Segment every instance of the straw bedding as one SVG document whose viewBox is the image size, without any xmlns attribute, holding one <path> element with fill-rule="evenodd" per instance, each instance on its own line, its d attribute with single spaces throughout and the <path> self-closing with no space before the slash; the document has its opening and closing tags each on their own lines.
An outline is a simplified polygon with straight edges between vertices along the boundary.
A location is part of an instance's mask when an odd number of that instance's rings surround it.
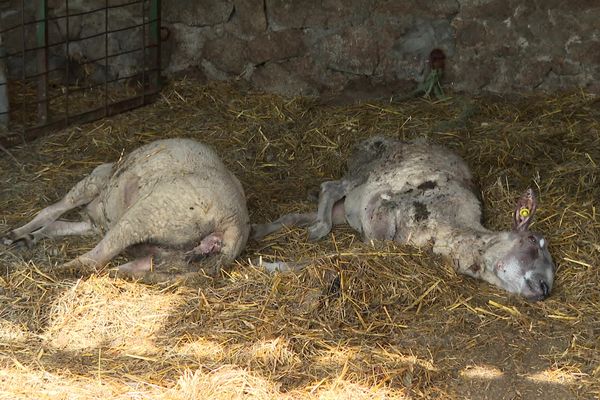
<svg viewBox="0 0 600 400">
<path fill-rule="evenodd" d="M 415 99 L 395 104 L 384 99 L 348 104 L 324 103 L 317 99 L 285 99 L 229 84 L 201 85 L 183 78 L 168 84 L 157 104 L 109 119 L 70 128 L 11 151 L 21 165 L 1 154 L 0 233 L 29 220 L 39 209 L 59 199 L 72 185 L 101 162 L 111 161 L 143 143 L 166 137 L 191 136 L 214 146 L 245 186 L 252 221 L 265 222 L 287 212 L 312 210 L 320 181 L 340 178 L 352 146 L 365 137 L 381 133 L 405 139 L 421 137 L 453 148 L 469 162 L 483 195 L 487 227 L 508 230 L 514 199 L 530 184 L 538 192 L 539 210 L 533 229 L 547 236 L 558 269 L 553 295 L 545 302 L 531 303 L 454 272 L 449 263 L 423 249 L 384 243 L 365 244 L 348 227 L 336 227 L 324 241 L 308 242 L 302 229 L 283 230 L 259 242 L 250 242 L 244 254 L 217 279 L 203 277 L 184 285 L 149 285 L 109 278 L 104 270 L 84 277 L 55 275 L 51 268 L 93 247 L 98 238 L 48 239 L 32 249 L 17 250 L 0 246 L 0 399 L 309 399 L 508 398 L 590 399 L 600 397 L 600 237 L 598 167 L 600 160 L 600 102 L 589 94 L 575 93 L 534 97 L 452 97 L 442 101 Z M 252 260 L 259 258 L 269 261 L 307 260 L 308 266 L 300 273 L 268 274 Z"/>
</svg>

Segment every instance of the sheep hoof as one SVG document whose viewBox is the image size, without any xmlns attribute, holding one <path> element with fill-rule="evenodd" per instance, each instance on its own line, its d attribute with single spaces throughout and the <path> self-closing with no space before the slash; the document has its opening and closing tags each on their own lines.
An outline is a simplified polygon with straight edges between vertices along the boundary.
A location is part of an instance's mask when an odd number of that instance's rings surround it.
<svg viewBox="0 0 600 400">
<path fill-rule="evenodd" d="M 330 231 L 330 227 L 325 223 L 321 221 L 314 224 L 308 228 L 308 239 L 312 241 L 315 241 L 320 239 L 327 235 Z"/>
<path fill-rule="evenodd" d="M 12 230 L 6 237 L 1 238 L 2 244 L 9 246 L 13 246 L 19 248 L 26 247 L 30 249 L 34 246 L 37 241 L 33 234 L 26 234 L 18 238 Z"/>
</svg>

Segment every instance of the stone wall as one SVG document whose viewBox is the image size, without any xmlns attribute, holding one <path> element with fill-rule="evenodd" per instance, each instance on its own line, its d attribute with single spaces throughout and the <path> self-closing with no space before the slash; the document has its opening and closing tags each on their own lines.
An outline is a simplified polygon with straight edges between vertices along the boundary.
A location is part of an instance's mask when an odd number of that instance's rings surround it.
<svg viewBox="0 0 600 400">
<path fill-rule="evenodd" d="M 593 92 L 600 91 L 600 0 L 258 0 L 172 0 L 163 2 L 163 25 L 170 29 L 170 37 L 163 45 L 163 63 L 167 75 L 192 69 L 206 76 L 208 80 L 243 79 L 259 88 L 288 95 L 311 94 L 342 89 L 353 81 L 366 79 L 373 84 L 393 85 L 417 81 L 423 72 L 429 52 L 436 47 L 444 50 L 447 55 L 445 85 L 461 91 L 525 92 L 535 90 L 558 90 L 582 87 Z"/>
</svg>

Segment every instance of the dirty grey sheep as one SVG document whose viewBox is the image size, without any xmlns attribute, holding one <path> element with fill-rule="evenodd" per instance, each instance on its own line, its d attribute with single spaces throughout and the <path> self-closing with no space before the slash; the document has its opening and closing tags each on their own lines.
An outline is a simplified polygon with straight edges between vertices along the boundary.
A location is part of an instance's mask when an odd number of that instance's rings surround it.
<svg viewBox="0 0 600 400">
<path fill-rule="evenodd" d="M 225 166 L 214 151 L 205 145 L 190 139 L 168 139 L 156 141 L 138 148 L 117 162 L 98 165 L 91 174 L 78 183 L 58 202 L 40 211 L 32 221 L 10 232 L 3 242 L 9 245 L 19 242 L 34 244 L 41 238 L 65 235 L 82 235 L 102 231 L 105 237 L 91 250 L 58 268 L 65 269 L 97 269 L 125 250 L 130 250 L 137 258 L 119 267 L 118 271 L 132 276 L 165 278 L 160 272 L 150 272 L 155 265 L 160 269 L 161 264 L 183 262 L 210 256 L 204 264 L 210 273 L 215 273 L 221 265 L 231 262 L 240 254 L 246 244 L 250 227 L 244 192 L 240 182 Z M 64 212 L 85 205 L 84 220 L 79 223 L 57 220 Z"/>
<path fill-rule="evenodd" d="M 536 209 L 536 197 L 529 188 L 518 201 L 514 213 L 513 230 L 495 233 L 481 225 L 481 204 L 473 189 L 469 168 L 463 160 L 446 148 L 426 143 L 406 143 L 383 137 L 375 137 L 362 142 L 349 160 L 347 173 L 341 180 L 322 183 L 317 213 L 285 215 L 273 223 L 254 226 L 254 238 L 258 239 L 287 225 L 309 226 L 309 239 L 316 240 L 328 234 L 334 224 L 347 223 L 360 233 L 365 241 L 388 240 L 420 246 L 432 245 L 434 253 L 449 256 L 458 272 L 481 279 L 513 293 L 518 293 L 531 300 L 541 300 L 549 295 L 553 285 L 554 267 L 546 238 L 527 230 Z"/>
</svg>

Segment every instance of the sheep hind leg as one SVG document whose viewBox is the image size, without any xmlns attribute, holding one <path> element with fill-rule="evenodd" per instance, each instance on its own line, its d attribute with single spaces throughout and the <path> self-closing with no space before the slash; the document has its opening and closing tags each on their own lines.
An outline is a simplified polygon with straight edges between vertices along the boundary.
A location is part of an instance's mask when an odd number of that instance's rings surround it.
<svg viewBox="0 0 600 400">
<path fill-rule="evenodd" d="M 259 240 L 270 234 L 278 231 L 285 226 L 308 226 L 314 223 L 317 218 L 317 212 L 313 212 L 309 213 L 296 213 L 284 215 L 278 219 L 268 224 L 252 224 L 252 238 L 255 240 Z"/>
<path fill-rule="evenodd" d="M 145 218 L 144 209 L 140 207 L 133 207 L 128 210 L 106 233 L 100 241 L 93 249 L 62 265 L 56 268 L 55 271 L 74 270 L 93 270 L 102 267 L 106 264 L 113 258 L 131 246 L 138 244 L 145 240 L 140 235 L 139 226 L 139 222 Z"/>
<path fill-rule="evenodd" d="M 180 284 L 197 278 L 203 276 L 196 271 L 191 271 L 186 263 L 181 265 L 177 265 L 177 269 L 173 269 L 173 262 L 169 262 L 172 271 L 162 271 L 154 269 L 154 255 L 147 255 L 136 259 L 125 264 L 118 266 L 115 271 L 111 271 L 111 276 L 120 278 L 129 279 L 148 284 Z M 160 265 L 165 267 L 167 265 Z"/>
<path fill-rule="evenodd" d="M 321 186 L 321 191 L 319 197 L 319 201 L 316 221 L 308 228 L 309 234 L 308 236 L 309 240 L 317 240 L 328 234 L 331 230 L 333 223 L 333 212 L 335 204 L 340 200 L 346 196 L 349 187 L 349 183 L 343 180 L 341 181 L 334 181 L 324 182 Z"/>
<path fill-rule="evenodd" d="M 10 245 L 22 241 L 29 245 L 35 244 L 36 238 L 35 232 L 42 230 L 38 236 L 54 222 L 64 213 L 74 208 L 87 204 L 97 197 L 100 192 L 106 185 L 110 177 L 112 170 L 112 163 L 107 163 L 96 167 L 91 174 L 79 182 L 59 201 L 43 209 L 28 223 L 11 231 L 3 240 L 5 245 Z"/>
<path fill-rule="evenodd" d="M 118 278 L 131 279 L 143 283 L 151 285 L 178 285 L 197 280 L 205 276 L 203 276 L 196 271 L 190 271 L 177 273 L 154 271 L 122 271 L 118 269 L 110 276 Z"/>
<path fill-rule="evenodd" d="M 42 238 L 49 238 L 72 235 L 77 236 L 89 235 L 95 233 L 95 231 L 90 221 L 67 221 L 59 220 L 53 222 L 46 226 L 35 231 L 30 234 L 33 239 L 33 243 L 37 243 Z"/>
<path fill-rule="evenodd" d="M 134 260 L 121 265 L 117 267 L 118 271 L 126 275 L 134 276 L 141 273 L 144 274 L 147 272 L 152 271 L 153 267 L 153 255 L 148 255 L 146 256 L 137 258 Z"/>
</svg>

